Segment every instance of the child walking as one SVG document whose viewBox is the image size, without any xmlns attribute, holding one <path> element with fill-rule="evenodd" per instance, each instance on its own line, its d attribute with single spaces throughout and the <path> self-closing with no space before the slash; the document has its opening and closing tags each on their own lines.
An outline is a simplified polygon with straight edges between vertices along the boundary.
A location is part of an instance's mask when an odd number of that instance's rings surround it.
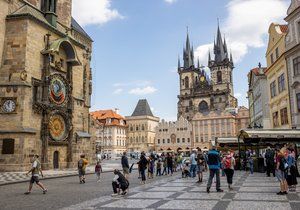
<svg viewBox="0 0 300 210">
<path fill-rule="evenodd" d="M 100 182 L 100 175 L 102 172 L 102 167 L 100 162 L 99 160 L 96 164 L 95 169 L 95 173 L 97 177 L 97 182 Z"/>
</svg>

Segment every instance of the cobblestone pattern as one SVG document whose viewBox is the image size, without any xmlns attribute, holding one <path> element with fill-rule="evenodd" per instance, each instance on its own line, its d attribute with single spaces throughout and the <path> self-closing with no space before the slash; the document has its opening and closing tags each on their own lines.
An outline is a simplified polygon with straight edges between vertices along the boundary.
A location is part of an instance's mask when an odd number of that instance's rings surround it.
<svg viewBox="0 0 300 210">
<path fill-rule="evenodd" d="M 244 210 L 269 210 L 273 209 L 280 210 L 292 210 L 300 209 L 300 191 L 290 193 L 286 196 L 280 196 L 275 193 L 279 191 L 279 184 L 275 178 L 271 177 L 265 177 L 265 174 L 259 174 L 249 175 L 244 172 L 236 172 L 234 179 L 234 191 L 229 191 L 226 186 L 226 178 L 221 176 L 221 181 L 224 193 L 217 193 L 213 187 L 208 195 L 206 192 L 206 184 L 208 173 L 204 177 L 204 183 L 200 184 L 195 183 L 196 179 L 188 178 L 183 179 L 178 176 L 171 177 L 149 184 L 144 185 L 130 189 L 129 195 L 125 197 L 115 197 L 105 196 L 65 208 L 62 210 L 95 209 L 143 209 L 147 210 L 158 209 L 198 209 L 205 210 L 207 209 L 220 210 L 224 209 L 229 210 L 235 209 Z"/>
</svg>

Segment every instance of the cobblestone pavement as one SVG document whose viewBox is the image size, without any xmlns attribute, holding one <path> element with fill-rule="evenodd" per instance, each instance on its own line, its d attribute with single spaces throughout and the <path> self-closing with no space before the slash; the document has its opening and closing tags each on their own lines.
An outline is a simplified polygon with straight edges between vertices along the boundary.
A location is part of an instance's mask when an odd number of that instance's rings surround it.
<svg viewBox="0 0 300 210">
<path fill-rule="evenodd" d="M 275 195 L 279 190 L 279 184 L 274 177 L 265 177 L 265 174 L 257 174 L 249 175 L 248 173 L 237 171 L 234 177 L 234 191 L 228 191 L 225 177 L 221 177 L 221 183 L 224 193 L 217 193 L 212 187 L 210 195 L 206 193 L 206 182 L 208 174 L 205 172 L 205 182 L 202 184 L 195 184 L 196 179 L 189 178 L 183 180 L 179 175 L 156 181 L 152 183 L 137 187 L 131 188 L 128 196 L 124 197 L 111 197 L 107 195 L 64 208 L 62 210 L 95 209 L 143 209 L 147 210 L 160 209 L 199 209 L 204 210 L 208 209 L 219 210 L 225 209 L 232 210 L 293 210 L 300 210 L 300 192 L 299 187 L 297 191 L 283 196 Z"/>
</svg>

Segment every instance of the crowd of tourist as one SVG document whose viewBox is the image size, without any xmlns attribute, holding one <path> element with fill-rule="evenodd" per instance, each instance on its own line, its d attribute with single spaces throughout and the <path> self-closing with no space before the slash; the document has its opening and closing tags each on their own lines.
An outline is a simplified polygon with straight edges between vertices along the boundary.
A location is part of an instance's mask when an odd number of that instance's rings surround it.
<svg viewBox="0 0 300 210">
<path fill-rule="evenodd" d="M 249 171 L 250 175 L 254 173 L 255 158 L 257 163 L 257 156 L 253 150 L 249 150 L 245 151 L 242 156 L 230 150 L 223 152 L 218 151 L 215 146 L 207 152 L 202 152 L 201 149 L 193 149 L 189 157 L 184 156 L 180 153 L 176 154 L 172 152 L 167 153 L 146 155 L 143 151 L 137 163 L 139 176 L 141 180 L 141 184 L 145 184 L 147 179 L 153 179 L 162 176 L 171 176 L 176 172 L 181 172 L 183 178 L 198 178 L 197 183 L 203 183 L 203 172 L 207 171 L 209 173 L 206 192 L 209 194 L 215 177 L 216 189 L 217 192 L 222 192 L 220 180 L 220 174 L 226 177 L 229 191 L 233 189 L 232 185 L 236 167 L 239 163 L 239 169 Z M 281 148 L 266 148 L 265 152 L 258 155 L 263 160 L 267 177 L 273 176 L 277 178 L 280 183 L 280 191 L 276 194 L 281 195 L 289 194 L 288 192 L 296 191 L 297 180 L 296 153 L 293 147 L 285 146 Z M 122 172 L 116 169 L 113 171 L 114 177 L 112 181 L 112 185 L 114 193 L 112 197 L 120 194 L 125 195 L 128 193 L 129 183 L 129 175 L 132 171 L 134 163 L 130 165 L 125 151 L 121 159 Z M 38 155 L 34 155 L 32 161 L 32 167 L 27 174 L 32 174 L 28 191 L 24 194 L 30 194 L 34 183 L 35 183 L 42 189 L 44 194 L 48 191 L 39 180 L 39 174 L 43 175 L 38 158 Z M 85 171 L 89 161 L 82 154 L 78 162 L 79 184 L 83 184 L 86 182 Z M 99 160 L 95 166 L 95 173 L 97 177 L 99 183 L 102 170 L 101 162 Z"/>
</svg>

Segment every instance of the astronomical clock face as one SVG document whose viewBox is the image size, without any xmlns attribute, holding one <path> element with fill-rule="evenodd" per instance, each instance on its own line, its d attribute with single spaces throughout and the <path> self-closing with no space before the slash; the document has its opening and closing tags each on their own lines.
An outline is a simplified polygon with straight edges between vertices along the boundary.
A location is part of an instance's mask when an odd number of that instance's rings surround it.
<svg viewBox="0 0 300 210">
<path fill-rule="evenodd" d="M 54 103 L 58 105 L 64 105 L 67 101 L 67 86 L 65 81 L 64 78 L 59 75 L 54 75 L 50 80 L 50 85 L 49 90 L 50 94 L 49 96 L 51 101 Z"/>
<path fill-rule="evenodd" d="M 60 141 L 64 140 L 67 136 L 67 126 L 65 120 L 61 115 L 57 114 L 54 115 L 50 117 L 49 126 L 49 132 L 52 139 L 56 141 Z"/>
<path fill-rule="evenodd" d="M 14 100 L 8 99 L 9 100 L 5 100 L 2 106 L 2 111 L 5 113 L 11 113 L 15 112 L 16 108 L 16 102 Z"/>
</svg>

